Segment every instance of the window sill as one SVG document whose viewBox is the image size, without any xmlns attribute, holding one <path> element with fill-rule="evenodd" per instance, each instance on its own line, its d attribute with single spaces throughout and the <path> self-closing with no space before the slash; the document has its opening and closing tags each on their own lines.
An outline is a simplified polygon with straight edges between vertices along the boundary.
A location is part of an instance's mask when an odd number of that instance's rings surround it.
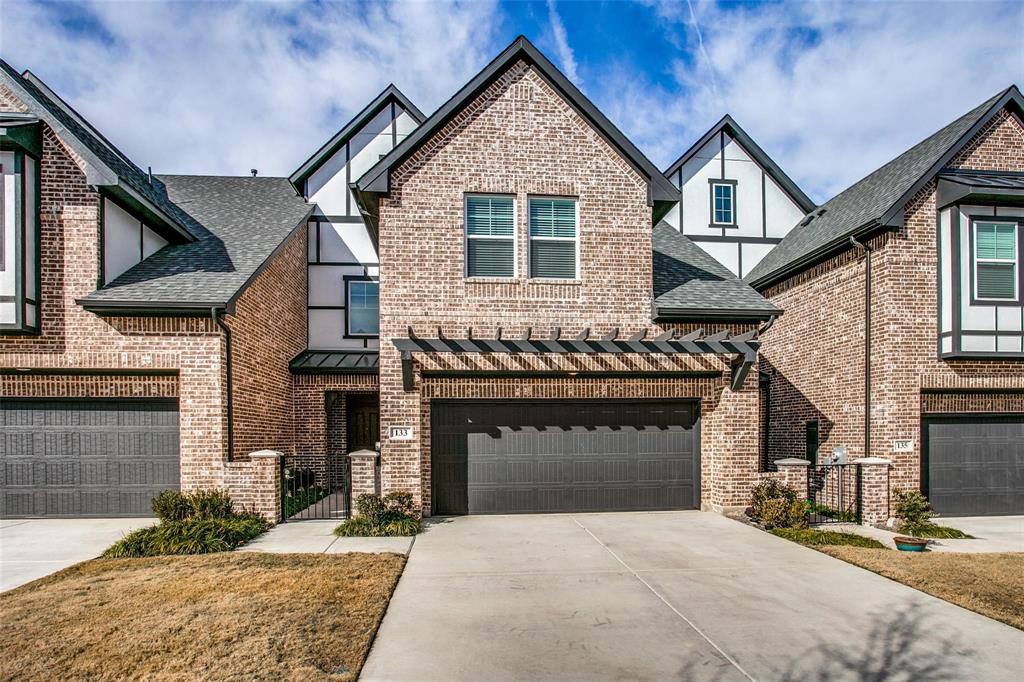
<svg viewBox="0 0 1024 682">
<path fill-rule="evenodd" d="M 737 229 L 739 228 L 738 224 L 732 223 L 733 224 L 713 223 L 709 223 L 708 227 L 714 229 L 719 229 L 723 228 L 730 229 Z"/>
<path fill-rule="evenodd" d="M 464 277 L 464 282 L 469 283 L 515 283 L 519 281 L 519 278 L 513 277 Z"/>
<path fill-rule="evenodd" d="M 530 278 L 525 281 L 529 285 L 545 285 L 549 284 L 556 285 L 582 285 L 582 280 L 578 278 L 567 278 L 563 279 L 559 278 Z"/>
</svg>

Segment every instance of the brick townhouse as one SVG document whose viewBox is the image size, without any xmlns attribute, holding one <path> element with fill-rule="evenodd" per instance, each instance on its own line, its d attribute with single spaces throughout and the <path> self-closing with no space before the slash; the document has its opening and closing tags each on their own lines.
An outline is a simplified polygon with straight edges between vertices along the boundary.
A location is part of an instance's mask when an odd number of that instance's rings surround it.
<svg viewBox="0 0 1024 682">
<path fill-rule="evenodd" d="M 425 514 L 740 508 L 770 460 L 804 452 L 804 431 L 789 437 L 775 421 L 787 409 L 780 358 L 764 346 L 810 314 L 770 285 L 763 296 L 740 278 L 778 271 L 777 257 L 826 216 L 728 115 L 662 173 L 526 39 L 520 37 L 429 117 L 390 85 L 286 178 L 153 175 L 141 170 L 33 74 L 0 69 L 0 138 L 4 239 L 0 260 L 0 454 L 4 459 L 1 515 L 144 515 L 151 495 L 163 488 L 225 487 L 244 505 L 278 518 L 282 485 L 312 485 L 335 496 L 409 490 Z M 1007 401 L 1021 368 L 1011 360 L 1003 371 L 995 401 Z M 302 514 L 333 515 L 338 509 L 321 501 Z M 926 392 L 955 403 L 981 385 L 952 394 Z M 289 469 L 282 482 L 278 452 Z"/>
<path fill-rule="evenodd" d="M 1024 273 L 1024 130 L 1021 92 L 1012 86 L 935 133 L 810 213 L 745 278 L 786 313 L 762 334 L 761 371 L 767 386 L 765 439 L 768 460 L 793 456 L 824 460 L 839 445 L 852 456 L 870 455 L 893 463 L 889 475 L 894 488 L 921 489 L 941 514 L 1024 514 Z"/>
</svg>

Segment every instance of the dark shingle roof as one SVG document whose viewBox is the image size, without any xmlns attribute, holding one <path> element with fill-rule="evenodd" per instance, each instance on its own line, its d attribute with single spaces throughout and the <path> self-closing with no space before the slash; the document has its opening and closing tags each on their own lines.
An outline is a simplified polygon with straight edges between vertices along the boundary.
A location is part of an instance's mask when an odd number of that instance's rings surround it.
<svg viewBox="0 0 1024 682">
<path fill-rule="evenodd" d="M 228 305 L 291 233 L 305 222 L 313 207 L 298 196 L 286 178 L 264 177 L 178 176 L 159 176 L 171 200 L 187 213 L 189 230 L 199 238 L 196 242 L 167 246 L 133 267 L 101 289 L 91 294 L 80 302 L 88 308 L 116 307 L 120 304 L 138 307 L 202 307 Z"/>
<path fill-rule="evenodd" d="M 802 264 L 810 265 L 847 244 L 849 236 L 856 236 L 862 230 L 889 224 L 894 220 L 900 220 L 898 213 L 922 181 L 927 180 L 976 132 L 979 127 L 1008 102 L 1015 99 L 1020 107 L 1020 94 L 1014 85 L 1005 91 L 989 99 L 845 190 L 810 214 L 814 218 L 807 222 L 807 216 L 762 260 L 746 275 L 745 280 L 758 287 L 765 286 L 799 270 Z"/>
<path fill-rule="evenodd" d="M 737 277 L 718 261 L 669 224 L 663 221 L 653 229 L 653 272 L 656 318 L 665 319 L 673 317 L 706 318 L 766 319 L 774 315 L 781 314 L 781 310 L 766 300 L 752 288 Z"/>
<path fill-rule="evenodd" d="M 142 209 L 149 214 L 150 221 L 161 223 L 185 239 L 191 238 L 180 212 L 169 199 L 160 183 L 150 183 L 148 174 L 143 171 L 37 77 L 26 70 L 24 76 L 0 58 L 0 79 L 6 75 L 9 84 L 30 108 L 38 107 L 34 112 L 43 117 L 65 142 L 74 147 L 90 162 L 102 164 L 112 177 L 102 178 L 89 177 L 90 184 L 114 187 L 114 193 L 123 195 L 122 200 L 140 204 Z M 20 87 L 24 93 L 17 92 Z"/>
</svg>

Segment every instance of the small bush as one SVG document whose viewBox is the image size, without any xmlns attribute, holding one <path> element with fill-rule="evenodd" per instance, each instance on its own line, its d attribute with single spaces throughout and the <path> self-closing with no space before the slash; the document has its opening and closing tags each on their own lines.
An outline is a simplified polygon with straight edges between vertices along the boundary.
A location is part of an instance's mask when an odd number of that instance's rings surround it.
<svg viewBox="0 0 1024 682">
<path fill-rule="evenodd" d="M 931 523 L 934 513 L 928 500 L 919 492 L 915 490 L 904 490 L 896 489 L 893 494 L 894 506 L 893 513 L 900 522 L 899 530 L 903 533 L 916 536 L 916 532 Z"/>
<path fill-rule="evenodd" d="M 803 545 L 812 546 L 845 545 L 850 546 L 881 549 L 886 549 L 885 545 L 874 539 L 856 534 L 810 529 L 777 528 L 770 531 L 773 535 L 799 543 Z"/>
<path fill-rule="evenodd" d="M 913 536 L 921 538 L 948 539 L 972 539 L 974 537 L 955 528 L 943 526 L 929 522 L 917 525 L 912 527 L 912 531 L 901 529 L 901 531 Z"/>
<path fill-rule="evenodd" d="M 752 492 L 752 506 L 750 512 L 752 518 L 768 529 L 775 528 L 804 528 L 807 524 L 808 505 L 805 501 L 799 500 L 796 490 L 771 478 L 756 485 Z"/>
<path fill-rule="evenodd" d="M 261 516 L 250 514 L 240 514 L 225 518 L 192 518 L 176 521 L 167 521 L 132 532 L 103 552 L 103 557 L 112 558 L 197 554 L 230 551 L 261 534 L 267 529 L 268 524 Z"/>
<path fill-rule="evenodd" d="M 335 535 L 349 537 L 355 536 L 370 537 L 395 536 L 409 536 L 418 534 L 423 528 L 414 510 L 414 501 L 410 492 L 391 492 L 383 498 L 374 494 L 361 494 L 356 501 L 357 516 L 342 523 L 335 530 Z"/>
<path fill-rule="evenodd" d="M 184 493 L 172 490 L 165 490 L 152 500 L 151 507 L 157 517 L 162 521 L 180 521 L 188 519 L 212 519 L 227 518 L 232 516 L 232 502 L 228 493 L 214 489 L 212 490 L 200 490 Z"/>
<path fill-rule="evenodd" d="M 192 513 L 192 506 L 186 498 L 181 492 L 174 490 L 164 490 L 152 500 L 151 507 L 155 515 L 162 521 L 179 521 L 189 517 Z"/>
</svg>

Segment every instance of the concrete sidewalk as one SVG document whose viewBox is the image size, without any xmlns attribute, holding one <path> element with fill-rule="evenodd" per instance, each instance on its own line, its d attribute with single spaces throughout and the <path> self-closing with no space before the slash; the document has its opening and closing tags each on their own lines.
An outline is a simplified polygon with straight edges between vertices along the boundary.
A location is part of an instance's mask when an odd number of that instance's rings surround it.
<svg viewBox="0 0 1024 682">
<path fill-rule="evenodd" d="M 408 554 L 414 540 L 414 537 L 378 538 L 337 537 L 333 533 L 339 522 L 332 520 L 304 520 L 280 524 L 236 551 L 280 553 L 346 553 L 351 552 Z"/>
<path fill-rule="evenodd" d="M 12 519 L 0 520 L 0 591 L 8 590 L 80 562 L 97 557 L 110 545 L 132 530 L 156 523 L 156 518 L 138 518 L 60 519 L 46 518 L 42 519 Z"/>
<path fill-rule="evenodd" d="M 1017 680 L 1024 665 L 1024 632 L 1020 631 L 833 558 L 715 514 L 696 512 L 663 513 L 462 517 L 432 522 L 417 540 L 361 675 L 361 680 L 468 680 L 787 680 L 944 679 Z"/>
<path fill-rule="evenodd" d="M 983 553 L 1024 552 L 1024 516 L 990 516 L 986 517 L 936 517 L 934 521 L 938 524 L 958 529 L 972 536 L 972 539 L 932 539 L 928 546 L 928 551 L 963 553 Z M 894 538 L 900 534 L 891 531 L 852 523 L 839 523 L 820 526 L 821 530 L 829 530 L 857 534 L 878 540 L 891 549 L 896 549 Z"/>
</svg>

